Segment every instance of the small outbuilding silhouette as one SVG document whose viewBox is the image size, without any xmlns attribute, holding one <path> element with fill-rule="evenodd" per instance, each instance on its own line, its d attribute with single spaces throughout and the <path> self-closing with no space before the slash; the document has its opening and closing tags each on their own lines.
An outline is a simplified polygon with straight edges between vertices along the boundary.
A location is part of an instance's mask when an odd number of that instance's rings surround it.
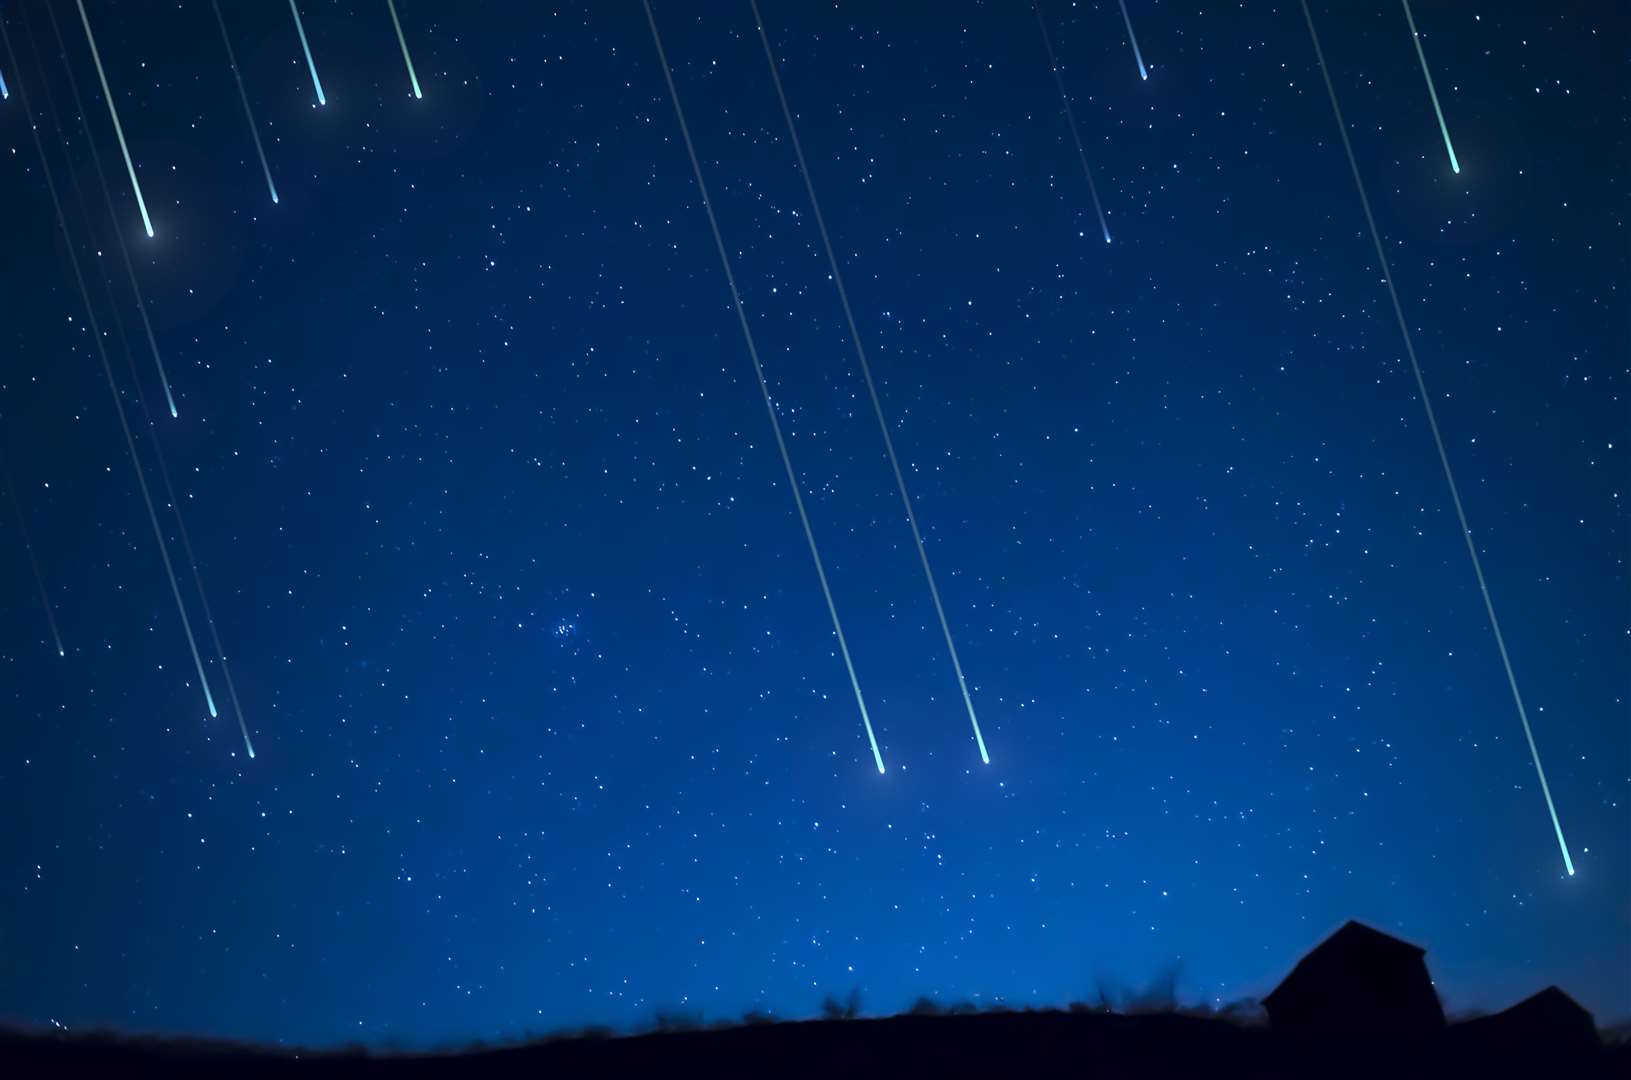
<svg viewBox="0 0 1631 1080">
<path fill-rule="evenodd" d="M 1469 1021 L 1463 1026 L 1468 1032 L 1495 1044 L 1566 1046 L 1587 1050 L 1600 1046 L 1601 1040 L 1592 1014 L 1558 987 L 1550 986 L 1501 1012 Z"/>
<path fill-rule="evenodd" d="M 1274 1029 L 1316 1037 L 1413 1038 L 1430 1034 L 1446 1026 L 1443 1010 L 1425 964 L 1425 949 L 1351 920 L 1303 957 L 1285 979 L 1262 1002 Z"/>
</svg>

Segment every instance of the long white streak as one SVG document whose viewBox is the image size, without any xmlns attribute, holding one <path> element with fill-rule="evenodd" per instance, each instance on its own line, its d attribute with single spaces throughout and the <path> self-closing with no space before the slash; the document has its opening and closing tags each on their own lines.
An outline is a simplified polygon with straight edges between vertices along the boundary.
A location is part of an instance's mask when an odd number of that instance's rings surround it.
<svg viewBox="0 0 1631 1080">
<path fill-rule="evenodd" d="M 218 2 L 211 0 L 213 10 L 220 28 L 232 72 L 235 79 L 246 118 L 261 163 L 273 204 L 280 202 L 272 177 L 259 133 L 251 110 L 246 91 Z"/>
<path fill-rule="evenodd" d="M 122 229 L 117 227 L 117 214 L 112 201 L 111 192 L 84 106 L 53 5 L 46 6 L 75 103 L 79 121 L 84 132 L 110 217 L 115 221 L 114 232 L 157 372 L 171 417 L 176 418 L 178 414 L 176 403 L 146 307 L 144 296 L 138 281 Z"/>
<path fill-rule="evenodd" d="M 1333 111 L 1385 281 L 1437 451 L 1501 658 L 1567 872 L 1571 877 L 1575 872 L 1519 689 L 1490 593 L 1455 480 L 1390 268 L 1340 109 L 1332 80 L 1307 2 L 1300 0 Z"/>
<path fill-rule="evenodd" d="M 117 135 L 140 211 L 147 236 L 151 239 L 155 234 L 117 112 L 84 5 L 83 0 L 76 0 L 78 9 L 103 91 Z"/>
<path fill-rule="evenodd" d="M 195 555 L 179 501 L 174 488 L 163 447 L 136 368 L 135 357 L 109 276 L 103 268 L 100 277 L 107 297 L 116 335 L 124 353 L 141 414 L 190 569 L 195 587 L 242 735 L 250 757 L 254 756 L 245 719 Z M 70 170 L 70 179 L 88 230 L 92 228 L 90 210 L 78 174 Z M 97 173 L 102 183 L 110 226 L 117 232 L 119 226 L 104 176 L 98 163 Z M 48 84 L 44 82 L 42 65 L 42 85 L 48 114 L 60 133 L 62 129 Z M 76 92 L 75 99 L 79 122 L 89 135 L 88 121 L 81 101 Z M 32 26 L 25 10 L 24 21 L 33 39 Z"/>
<path fill-rule="evenodd" d="M 1429 92 L 1430 97 L 1447 151 L 1453 172 L 1459 175 L 1460 169 L 1434 85 L 1425 57 L 1419 35 L 1415 26 L 1409 0 L 1402 0 L 1404 11 Z"/>
<path fill-rule="evenodd" d="M 18 89 L 29 121 L 29 126 L 82 300 L 86 310 L 87 320 L 103 369 L 143 500 L 189 646 L 211 718 L 218 715 L 194 636 L 143 470 L 136 452 L 134 441 L 91 302 L 72 237 L 68 229 L 65 216 L 24 85 L 19 81 Z M 0 35 L 15 73 L 20 70 L 4 22 L 0 19 Z"/>
<path fill-rule="evenodd" d="M 20 538 L 28 559 L 51 634 L 59 657 L 65 657 L 65 652 L 44 578 L 34 550 L 25 514 L 12 486 L 10 475 L 8 470 L 4 477 L 5 487 L 18 523 Z"/>
<path fill-rule="evenodd" d="M 1033 0 L 1033 9 L 1037 17 L 1050 65 L 1058 90 L 1099 221 L 1105 242 L 1109 245 L 1111 238 L 1105 215 L 1087 159 L 1072 106 L 1062 78 L 1040 6 L 1039 0 Z"/>
<path fill-rule="evenodd" d="M 642 0 L 658 56 L 721 261 L 735 308 L 788 479 L 836 636 L 879 773 L 884 773 L 885 767 L 849 651 L 806 509 L 764 373 L 728 255 L 708 191 L 649 0 Z"/>
<path fill-rule="evenodd" d="M 190 566 L 195 586 L 221 671 L 248 755 L 252 760 L 255 756 L 243 711 L 198 565 L 162 449 L 159 444 L 157 432 L 137 383 L 137 394 L 149 431 L 149 437 L 155 451 L 167 497 L 171 506 L 186 557 Z M 130 360 L 134 379 L 134 360 L 126 338 L 124 346 L 127 356 Z M 122 326 L 119 335 L 124 336 Z"/>
<path fill-rule="evenodd" d="M 323 89 L 295 0 L 289 0 L 289 4 L 312 79 L 318 104 L 326 106 L 326 97 Z"/>
<path fill-rule="evenodd" d="M 420 87 L 393 0 L 387 0 L 390 14 L 406 65 L 415 99 L 423 99 Z"/>
<path fill-rule="evenodd" d="M 166 494 L 170 502 L 186 558 L 190 566 L 195 586 L 221 671 L 248 755 L 252 760 L 255 755 L 247 725 L 223 644 L 220 637 L 195 555 L 162 449 L 159 443 L 157 431 L 137 382 L 137 396 L 149 430 L 149 438 L 154 448 Z M 119 332 L 134 375 L 134 359 L 121 325 Z"/>
<path fill-rule="evenodd" d="M 1125 0 L 1119 0 L 1120 6 L 1141 79 L 1147 80 L 1148 74 L 1132 25 Z"/>
<path fill-rule="evenodd" d="M 784 89 L 757 0 L 749 0 L 796 157 L 866 385 L 901 499 L 964 701 L 982 762 L 989 765 L 990 760 L 949 626 L 940 595 L 886 420 L 844 282 Z"/>
</svg>

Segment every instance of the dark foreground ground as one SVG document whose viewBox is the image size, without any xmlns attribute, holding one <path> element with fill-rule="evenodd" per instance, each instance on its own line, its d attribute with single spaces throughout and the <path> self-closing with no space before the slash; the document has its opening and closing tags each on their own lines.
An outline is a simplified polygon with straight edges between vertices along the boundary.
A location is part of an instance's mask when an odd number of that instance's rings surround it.
<svg viewBox="0 0 1631 1080">
<path fill-rule="evenodd" d="M 1491 1032 L 1456 1024 L 1420 1044 L 1367 1041 L 1305 1043 L 1258 1026 L 1176 1014 L 1135 1015 L 1050 1011 L 774 1023 L 618 1037 L 563 1038 L 500 1049 L 429 1055 L 290 1052 L 212 1043 L 122 1039 L 114 1037 L 0 1034 L 0 1076 L 238 1078 L 270 1077 L 807 1077 L 837 1080 L 963 1077 L 1183 1078 L 1445 1078 L 1631 1078 L 1631 1045 L 1595 1046 L 1527 1034 Z"/>
</svg>

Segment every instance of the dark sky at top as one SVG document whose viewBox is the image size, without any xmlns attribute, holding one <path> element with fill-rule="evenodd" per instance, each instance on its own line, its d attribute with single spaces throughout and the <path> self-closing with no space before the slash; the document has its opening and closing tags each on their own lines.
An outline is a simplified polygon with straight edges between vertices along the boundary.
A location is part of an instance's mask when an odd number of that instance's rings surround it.
<svg viewBox="0 0 1631 1080">
<path fill-rule="evenodd" d="M 1115 242 L 1105 245 L 1027 3 L 765 3 L 765 14 L 993 758 L 981 766 L 746 2 L 654 5 L 889 770 L 875 771 L 639 3 L 398 3 L 425 97 L 415 101 L 384 3 L 308 0 L 301 6 L 329 104 L 318 109 L 286 4 L 222 2 L 282 202 L 272 206 L 208 3 L 87 0 L 157 236 L 146 238 L 74 5 L 55 8 L 181 415 L 168 416 L 44 3 L 20 0 L 3 13 L 22 70 L 0 55 L 12 96 L 0 106 L 0 406 L 5 458 L 67 654 L 57 658 L 11 503 L 0 506 L 0 1018 L 307 1042 L 436 1043 L 593 1023 L 635 1026 L 662 1010 L 809 1015 L 828 991 L 892 1012 L 918 997 L 1041 1005 L 1091 996 L 1097 979 L 1136 987 L 1177 964 L 1180 998 L 1220 1002 L 1267 991 L 1303 950 L 1350 916 L 1422 943 L 1450 1008 L 1495 1007 L 1556 981 L 1608 1021 L 1631 1013 L 1631 751 L 1628 747 L 1626 25 L 1613 4 L 1439 3 L 1414 8 L 1462 170 L 1452 175 L 1400 5 L 1389 0 L 1313 7 L 1578 871 L 1566 877 L 1298 5 L 1128 1 L 1151 78 L 1140 81 L 1116 4 L 1043 5 Z M 220 710 L 209 719 L 30 136 L 18 86 L 29 92 Z M 136 394 L 151 411 L 258 756 L 246 758 Z"/>
</svg>

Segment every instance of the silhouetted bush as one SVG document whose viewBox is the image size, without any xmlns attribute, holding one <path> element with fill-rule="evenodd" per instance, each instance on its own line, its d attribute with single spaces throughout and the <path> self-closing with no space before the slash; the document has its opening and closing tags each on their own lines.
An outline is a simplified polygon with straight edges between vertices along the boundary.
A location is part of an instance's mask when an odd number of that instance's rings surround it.
<svg viewBox="0 0 1631 1080">
<path fill-rule="evenodd" d="M 824 1019 L 833 1020 L 853 1020 L 859 1016 L 861 1005 L 860 991 L 853 988 L 842 1003 L 829 994 L 825 997 L 821 1006 L 821 1012 Z"/>
<path fill-rule="evenodd" d="M 1174 1012 L 1178 1010 L 1177 987 L 1181 966 L 1175 963 L 1156 976 L 1149 985 L 1142 990 L 1124 995 L 1120 1011 L 1130 1015 Z"/>
<path fill-rule="evenodd" d="M 704 1024 L 701 1014 L 687 1012 L 675 1009 L 659 1009 L 655 1017 L 653 1031 L 660 1033 L 668 1033 L 699 1030 Z"/>
</svg>

